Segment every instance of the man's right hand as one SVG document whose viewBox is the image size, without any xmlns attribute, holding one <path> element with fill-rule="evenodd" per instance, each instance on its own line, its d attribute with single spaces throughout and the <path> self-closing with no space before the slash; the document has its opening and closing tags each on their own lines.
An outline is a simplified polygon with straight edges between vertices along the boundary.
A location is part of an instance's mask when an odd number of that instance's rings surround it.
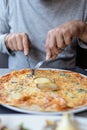
<svg viewBox="0 0 87 130">
<path fill-rule="evenodd" d="M 30 41 L 28 35 L 25 33 L 11 33 L 13 34 L 8 34 L 5 38 L 5 42 L 7 49 L 10 49 L 12 51 L 24 51 L 24 54 L 27 55 L 29 54 L 30 48 Z"/>
</svg>

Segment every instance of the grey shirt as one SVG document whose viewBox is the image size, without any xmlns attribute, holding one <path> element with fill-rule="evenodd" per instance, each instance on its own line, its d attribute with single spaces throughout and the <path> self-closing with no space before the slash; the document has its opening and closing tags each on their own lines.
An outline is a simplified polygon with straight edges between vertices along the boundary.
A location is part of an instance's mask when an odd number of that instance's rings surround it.
<svg viewBox="0 0 87 130">
<path fill-rule="evenodd" d="M 46 54 L 45 45 L 46 36 L 48 31 L 68 21 L 75 20 L 81 20 L 86 22 L 87 20 L 87 0 L 0 0 L 0 52 L 5 53 L 7 53 L 9 56 L 9 68 L 12 69 L 30 68 L 34 67 L 37 62 L 45 59 Z M 76 38 L 75 37 L 72 41 L 72 43 L 62 51 L 54 61 L 48 62 L 41 67 L 63 68 L 76 66 L 75 65 L 76 61 L 76 47 L 78 43 L 81 47 L 87 48 L 87 47 L 83 42 Z M 5 36 L 9 33 L 15 33 L 17 32 L 23 32 L 27 33 L 31 41 L 31 49 L 30 54 L 29 56 L 25 56 L 23 52 L 19 52 L 9 53 L 5 46 L 4 39 Z"/>
</svg>

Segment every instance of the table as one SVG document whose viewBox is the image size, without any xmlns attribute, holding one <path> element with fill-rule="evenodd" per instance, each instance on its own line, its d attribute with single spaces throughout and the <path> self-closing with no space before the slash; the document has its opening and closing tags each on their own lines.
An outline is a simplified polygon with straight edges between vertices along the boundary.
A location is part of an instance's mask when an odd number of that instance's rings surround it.
<svg viewBox="0 0 87 130">
<path fill-rule="evenodd" d="M 21 114 L 21 112 L 17 112 L 6 108 L 0 105 L 0 114 Z M 84 70 L 78 67 L 74 67 L 76 68 L 69 68 L 69 70 L 76 71 L 81 73 L 87 75 L 87 71 Z M 0 75 L 3 75 L 13 70 L 5 69 L 0 69 Z M 87 110 L 76 114 L 77 116 L 86 117 L 87 117 Z"/>
</svg>

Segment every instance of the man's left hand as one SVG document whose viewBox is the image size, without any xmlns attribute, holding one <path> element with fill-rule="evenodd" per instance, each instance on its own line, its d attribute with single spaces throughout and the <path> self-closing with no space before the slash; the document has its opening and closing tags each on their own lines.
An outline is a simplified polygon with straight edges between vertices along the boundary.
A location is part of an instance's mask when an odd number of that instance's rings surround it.
<svg viewBox="0 0 87 130">
<path fill-rule="evenodd" d="M 47 35 L 46 43 L 45 48 L 46 46 L 46 60 L 50 59 L 52 59 L 50 58 L 55 59 L 60 52 L 62 52 L 63 48 L 67 47 L 71 42 L 74 37 L 81 38 L 84 32 L 85 28 L 86 25 L 87 27 L 86 23 L 85 23 L 81 21 L 75 20 L 77 21 L 71 21 L 64 24 L 60 26 L 49 31 Z"/>
</svg>

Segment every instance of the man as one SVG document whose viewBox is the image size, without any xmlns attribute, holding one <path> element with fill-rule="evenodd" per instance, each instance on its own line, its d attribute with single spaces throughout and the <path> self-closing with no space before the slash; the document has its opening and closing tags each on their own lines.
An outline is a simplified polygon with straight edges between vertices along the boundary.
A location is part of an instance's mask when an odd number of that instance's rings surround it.
<svg viewBox="0 0 87 130">
<path fill-rule="evenodd" d="M 0 51 L 3 53 L 7 53 L 9 56 L 9 68 L 12 69 L 19 69 L 24 68 L 33 67 L 37 64 L 36 63 L 42 60 L 47 60 L 52 59 L 51 61 L 47 61 L 42 67 L 62 68 L 66 68 L 75 66 L 76 62 L 76 47 L 78 43 L 82 48 L 87 48 L 87 23 L 86 25 L 87 19 L 87 0 L 0 0 Z"/>
</svg>

